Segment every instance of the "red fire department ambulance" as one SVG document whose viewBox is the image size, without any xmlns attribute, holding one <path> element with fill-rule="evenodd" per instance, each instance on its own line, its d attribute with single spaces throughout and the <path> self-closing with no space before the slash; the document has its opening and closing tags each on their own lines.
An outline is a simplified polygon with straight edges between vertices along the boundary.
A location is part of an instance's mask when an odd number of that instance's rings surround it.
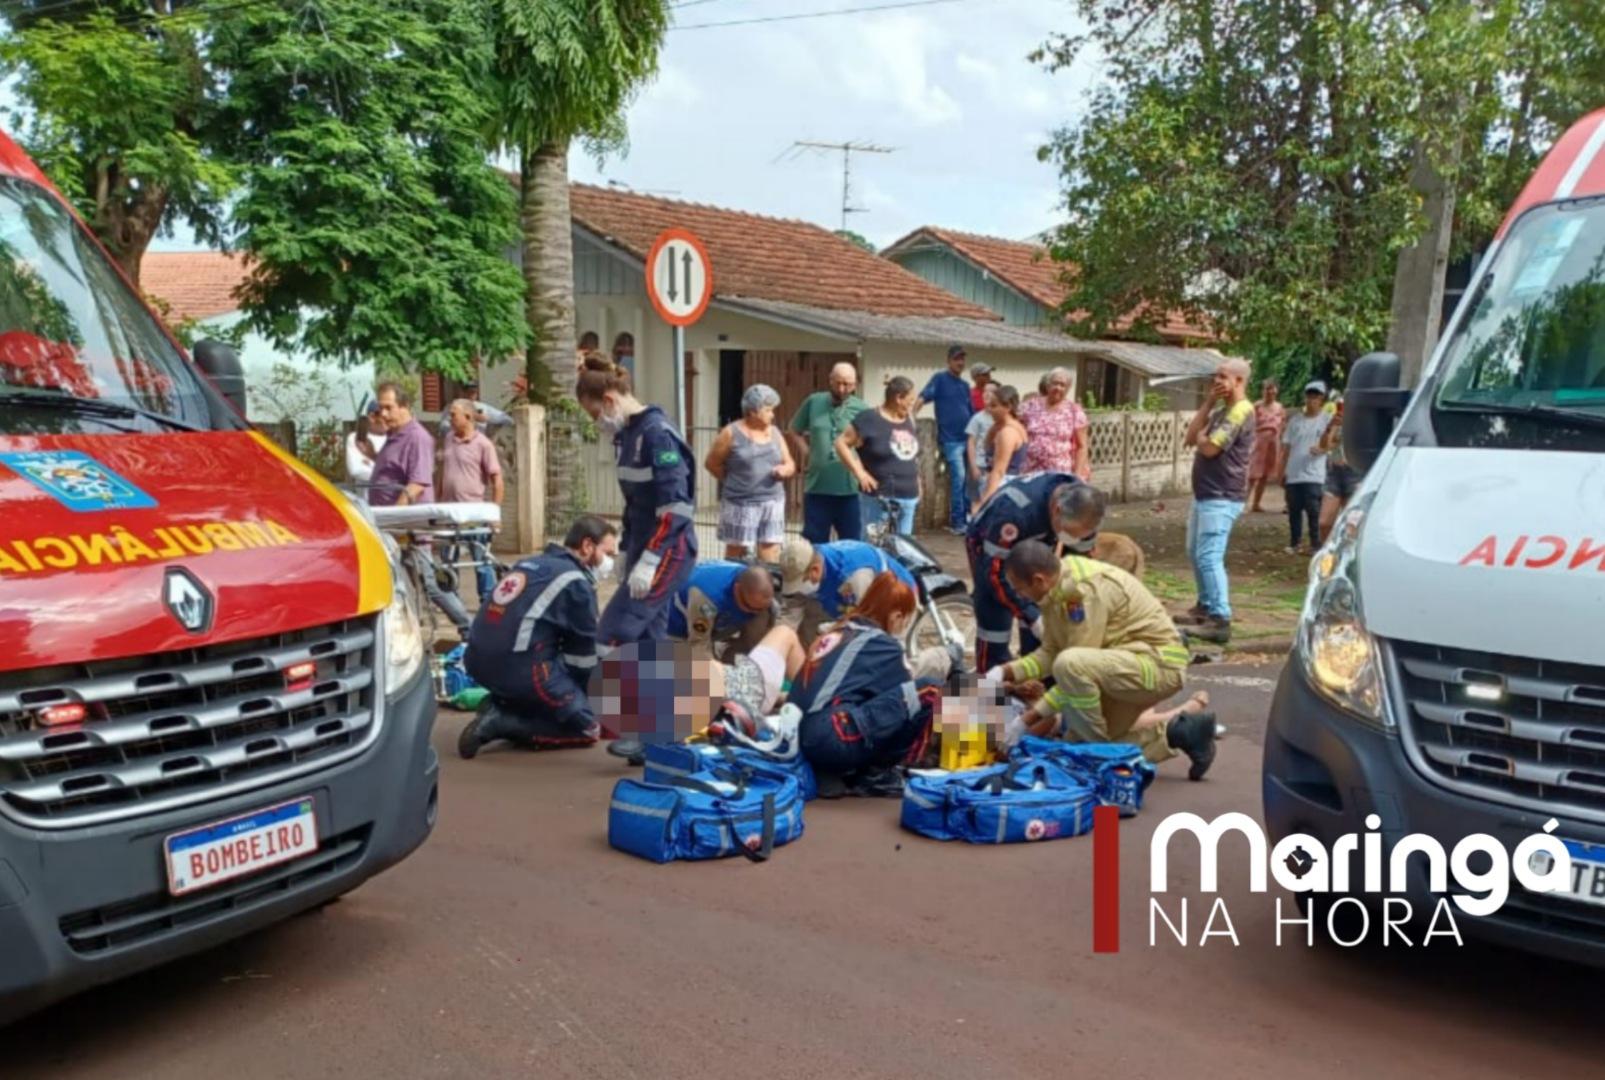
<svg viewBox="0 0 1605 1080">
<path fill-rule="evenodd" d="M 428 740 L 435 713 L 421 636 L 387 546 L 357 503 L 247 426 L 236 407 L 190 362 L 31 161 L 0 134 L 0 1023 L 78 990 L 203 948 L 328 901 L 403 858 L 424 840 L 435 821 L 438 763 Z M 196 347 L 197 363 L 226 377 L 231 350 Z"/>
</svg>

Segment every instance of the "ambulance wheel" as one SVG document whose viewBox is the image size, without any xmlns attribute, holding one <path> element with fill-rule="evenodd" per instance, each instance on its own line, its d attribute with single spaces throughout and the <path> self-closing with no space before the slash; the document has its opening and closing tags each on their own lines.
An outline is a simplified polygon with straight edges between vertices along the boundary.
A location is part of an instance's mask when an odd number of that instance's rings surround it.
<svg viewBox="0 0 1605 1080">
<path fill-rule="evenodd" d="M 941 647 L 945 645 L 944 630 L 956 634 L 963 643 L 966 668 L 973 671 L 976 663 L 976 639 L 977 625 L 973 600 L 969 595 L 954 594 L 939 598 L 932 607 L 919 610 L 905 638 L 905 649 L 911 656 L 928 647 Z"/>
</svg>

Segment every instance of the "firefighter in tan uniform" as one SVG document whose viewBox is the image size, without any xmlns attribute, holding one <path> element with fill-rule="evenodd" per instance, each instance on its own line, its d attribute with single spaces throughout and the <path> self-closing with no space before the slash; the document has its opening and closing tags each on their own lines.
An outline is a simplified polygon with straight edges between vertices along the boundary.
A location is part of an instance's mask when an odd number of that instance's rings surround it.
<svg viewBox="0 0 1605 1080">
<path fill-rule="evenodd" d="M 1149 761 L 1159 763 L 1182 751 L 1191 759 L 1190 779 L 1202 779 L 1215 756 L 1215 719 L 1212 713 L 1183 710 L 1161 715 L 1153 708 L 1181 691 L 1190 656 L 1167 612 L 1139 580 L 1118 567 L 1076 554 L 1060 559 L 1040 541 L 1025 541 L 1011 550 L 1004 567 L 1013 588 L 1040 606 L 1043 637 L 1038 650 L 989 673 L 1008 686 L 1051 679 L 1053 684 L 1036 701 L 1025 721 L 1032 734 L 1083 742 L 1116 741 L 1139 745 Z"/>
</svg>

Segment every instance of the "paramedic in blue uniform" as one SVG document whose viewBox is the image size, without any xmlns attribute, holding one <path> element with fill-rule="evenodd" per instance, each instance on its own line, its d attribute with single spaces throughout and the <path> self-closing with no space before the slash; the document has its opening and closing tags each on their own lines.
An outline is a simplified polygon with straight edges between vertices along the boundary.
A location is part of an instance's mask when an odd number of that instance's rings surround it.
<svg viewBox="0 0 1605 1080">
<path fill-rule="evenodd" d="M 1014 624 L 1019 623 L 1022 655 L 1036 650 L 1040 634 L 1035 628 L 1040 615 L 1037 606 L 1010 585 L 1002 565 L 1010 549 L 1024 539 L 1035 539 L 1051 546 L 1061 546 L 1065 554 L 1091 554 L 1107 503 L 1106 495 L 1069 473 L 1047 472 L 1018 477 L 1003 484 L 974 516 L 966 534 L 966 548 L 972 575 L 977 632 L 977 670 L 985 671 L 1012 660 L 1010 646 Z"/>
<path fill-rule="evenodd" d="M 774 612 L 775 588 L 772 573 L 764 566 L 729 560 L 716 560 L 697 564 L 689 578 L 676 594 L 671 606 L 667 627 L 667 638 L 709 645 L 716 649 L 724 643 L 736 638 L 755 640 L 754 634 L 761 636 L 771 625 Z"/>
<path fill-rule="evenodd" d="M 618 476 L 624 503 L 622 522 L 623 580 L 601 615 L 597 639 L 604 648 L 665 637 L 673 599 L 696 566 L 697 550 L 693 520 L 695 500 L 693 459 L 690 448 L 659 406 L 642 404 L 633 394 L 631 374 L 611 360 L 592 354 L 587 356 L 577 382 L 577 401 L 614 442 Z M 637 739 L 616 740 L 608 749 L 617 756 L 637 758 L 642 750 Z"/>
<path fill-rule="evenodd" d="M 911 588 L 916 588 L 914 578 L 904 565 L 880 548 L 862 541 L 836 541 L 815 545 L 804 539 L 796 538 L 789 541 L 783 551 L 781 563 L 783 593 L 810 598 L 816 601 L 830 619 L 839 619 L 856 608 L 877 575 L 889 570 Z"/>
<path fill-rule="evenodd" d="M 542 554 L 519 561 L 501 580 L 477 614 L 467 636 L 466 672 L 492 696 L 459 737 L 459 754 L 472 759 L 484 744 L 501 739 L 534 746 L 588 745 L 596 741 L 598 729 L 586 689 L 596 665 L 597 578 L 610 572 L 618 544 L 613 524 L 589 513 L 576 519 L 561 545 L 551 543 Z"/>
</svg>

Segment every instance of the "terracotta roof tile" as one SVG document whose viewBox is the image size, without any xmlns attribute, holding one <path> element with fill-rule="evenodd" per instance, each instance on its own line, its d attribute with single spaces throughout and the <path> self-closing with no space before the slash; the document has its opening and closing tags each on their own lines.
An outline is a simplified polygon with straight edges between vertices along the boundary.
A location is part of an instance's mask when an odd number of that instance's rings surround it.
<svg viewBox="0 0 1605 1080">
<path fill-rule="evenodd" d="M 239 310 L 241 303 L 233 296 L 248 274 L 242 255 L 216 252 L 147 252 L 141 261 L 140 284 L 145 293 L 167 303 L 173 320 L 202 319 Z"/>
<path fill-rule="evenodd" d="M 889 252 L 926 236 L 944 244 L 1020 293 L 1049 309 L 1055 308 L 1063 301 L 1066 290 L 1060 275 L 1063 268 L 1052 261 L 1041 245 L 926 225 L 891 245 Z M 1213 340 L 1215 336 L 1208 329 L 1189 322 L 1178 313 L 1171 313 L 1155 328 L 1163 336 Z M 1127 317 L 1113 329 L 1122 330 L 1130 327 L 1133 320 Z"/>
<path fill-rule="evenodd" d="M 906 270 L 812 224 L 575 183 L 571 188 L 571 214 L 576 222 L 643 259 L 657 235 L 668 227 L 687 228 L 705 243 L 712 263 L 716 295 L 784 301 L 820 308 L 897 315 L 998 319 L 994 313 L 958 298 Z"/>
</svg>

